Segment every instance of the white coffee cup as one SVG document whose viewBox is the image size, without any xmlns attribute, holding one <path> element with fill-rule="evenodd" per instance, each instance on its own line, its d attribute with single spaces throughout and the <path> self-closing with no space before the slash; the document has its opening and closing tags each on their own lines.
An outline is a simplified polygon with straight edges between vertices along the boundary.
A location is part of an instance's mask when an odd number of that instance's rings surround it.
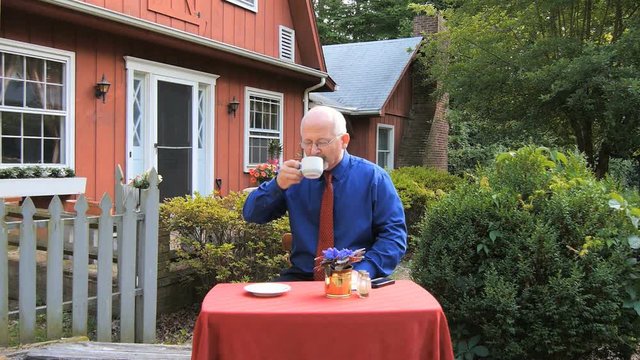
<svg viewBox="0 0 640 360">
<path fill-rule="evenodd" d="M 306 156 L 301 161 L 301 167 L 300 169 L 303 176 L 309 179 L 316 179 L 323 175 L 322 174 L 324 170 L 324 159 L 320 157 L 316 156 Z"/>
</svg>

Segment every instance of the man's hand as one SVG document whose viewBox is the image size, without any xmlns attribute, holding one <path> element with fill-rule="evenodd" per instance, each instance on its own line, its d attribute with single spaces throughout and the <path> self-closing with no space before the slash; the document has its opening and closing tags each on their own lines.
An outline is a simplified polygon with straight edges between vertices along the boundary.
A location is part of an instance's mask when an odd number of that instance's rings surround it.
<svg viewBox="0 0 640 360">
<path fill-rule="evenodd" d="M 303 177 L 303 176 L 300 170 L 301 165 L 299 161 L 291 159 L 284 162 L 281 167 L 277 176 L 276 180 L 279 187 L 283 190 L 287 189 L 291 186 L 300 183 Z"/>
</svg>

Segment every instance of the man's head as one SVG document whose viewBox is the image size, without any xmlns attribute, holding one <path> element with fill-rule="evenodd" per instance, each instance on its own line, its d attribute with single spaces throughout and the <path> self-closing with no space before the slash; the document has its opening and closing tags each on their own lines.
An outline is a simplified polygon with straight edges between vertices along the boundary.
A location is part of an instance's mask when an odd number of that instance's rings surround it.
<svg viewBox="0 0 640 360">
<path fill-rule="evenodd" d="M 301 124 L 301 136 L 302 140 L 301 145 L 304 151 L 307 156 L 318 156 L 322 157 L 330 170 L 338 164 L 343 159 L 344 151 L 348 145 L 350 137 L 346 130 L 346 121 L 343 115 L 335 109 L 324 106 L 318 106 L 311 109 L 303 118 Z"/>
</svg>

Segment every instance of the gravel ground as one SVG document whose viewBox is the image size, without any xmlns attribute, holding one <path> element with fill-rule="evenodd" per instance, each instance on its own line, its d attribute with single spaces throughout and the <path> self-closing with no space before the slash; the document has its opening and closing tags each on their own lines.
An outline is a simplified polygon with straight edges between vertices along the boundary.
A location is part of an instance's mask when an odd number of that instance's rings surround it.
<svg viewBox="0 0 640 360">
<path fill-rule="evenodd" d="M 158 343 L 166 344 L 185 345 L 191 345 L 195 323 L 200 309 L 200 304 L 194 304 L 194 305 L 176 312 L 167 314 L 161 314 L 158 318 L 156 326 L 157 329 L 156 334 Z"/>
</svg>

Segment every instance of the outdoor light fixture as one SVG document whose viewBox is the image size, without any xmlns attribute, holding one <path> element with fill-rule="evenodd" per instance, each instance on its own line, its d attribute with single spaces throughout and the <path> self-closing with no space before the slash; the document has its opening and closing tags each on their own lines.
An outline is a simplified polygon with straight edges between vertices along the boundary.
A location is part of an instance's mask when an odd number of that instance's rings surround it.
<svg viewBox="0 0 640 360">
<path fill-rule="evenodd" d="M 232 100 L 229 102 L 228 107 L 228 112 L 229 114 L 233 113 L 234 117 L 239 106 L 239 102 L 240 101 L 236 100 L 235 95 Z"/>
<path fill-rule="evenodd" d="M 102 98 L 103 103 L 105 103 L 105 96 L 109 90 L 111 84 L 107 81 L 104 74 L 103 74 L 101 80 L 96 84 L 95 89 L 95 94 L 96 98 Z"/>
</svg>

